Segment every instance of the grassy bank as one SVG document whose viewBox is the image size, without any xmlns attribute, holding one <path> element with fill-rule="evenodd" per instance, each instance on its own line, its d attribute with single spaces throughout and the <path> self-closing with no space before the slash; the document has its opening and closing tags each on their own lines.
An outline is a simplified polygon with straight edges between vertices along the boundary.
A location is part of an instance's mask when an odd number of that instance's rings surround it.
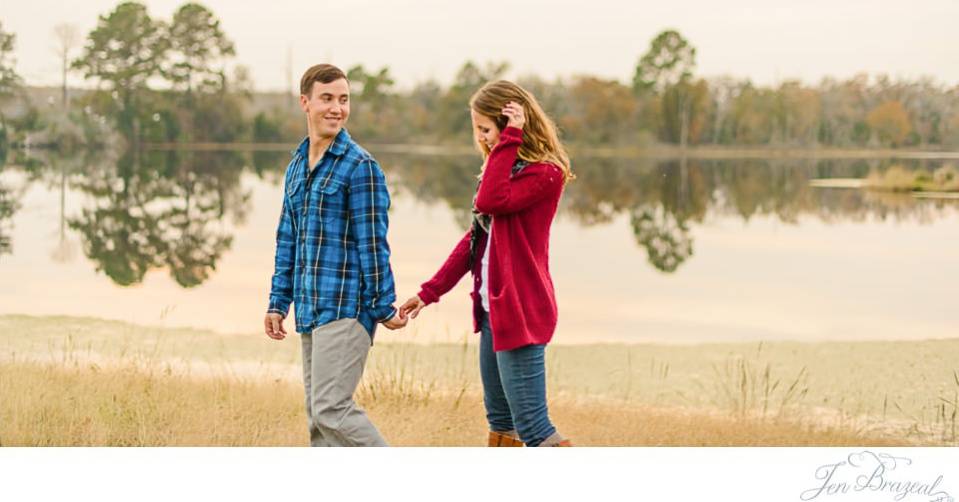
<svg viewBox="0 0 959 502">
<path fill-rule="evenodd" d="M 896 192 L 959 192 L 959 171 L 953 165 L 945 165 L 931 172 L 925 169 L 909 170 L 897 164 L 882 172 L 872 171 L 863 183 L 866 188 Z"/>
<path fill-rule="evenodd" d="M 166 445 L 272 445 L 295 446 L 308 444 L 300 386 L 281 379 L 262 381 L 249 378 L 199 378 L 134 366 L 105 369 L 95 365 L 80 364 L 66 368 L 55 364 L 7 363 L 0 365 L 0 395 L 5 396 L 0 411 L 0 440 L 4 446 L 95 445 L 155 446 Z M 848 428 L 819 426 L 790 420 L 758 420 L 582 399 L 578 400 L 554 399 L 550 410 L 554 422 L 580 445 L 897 445 L 905 442 L 884 438 L 876 438 Z M 482 446 L 486 430 L 480 396 L 476 393 L 408 392 L 391 385 L 370 384 L 369 379 L 357 397 L 391 444 L 399 446 Z"/>
<path fill-rule="evenodd" d="M 697 444 L 956 444 L 959 339 L 915 342 L 744 343 L 679 346 L 659 344 L 627 345 L 550 346 L 547 365 L 553 420 L 580 443 L 612 445 Z M 305 444 L 298 341 L 294 336 L 280 344 L 260 335 L 220 335 L 199 330 L 150 328 L 89 318 L 0 316 L 0 440 L 7 444 Z M 381 335 L 371 353 L 359 398 L 393 444 L 481 444 L 484 428 L 475 344 L 394 344 Z"/>
</svg>

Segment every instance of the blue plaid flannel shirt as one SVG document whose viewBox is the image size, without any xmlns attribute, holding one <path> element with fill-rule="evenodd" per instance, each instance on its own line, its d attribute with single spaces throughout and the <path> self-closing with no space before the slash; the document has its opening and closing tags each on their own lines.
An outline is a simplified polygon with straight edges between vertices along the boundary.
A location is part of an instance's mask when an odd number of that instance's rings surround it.
<svg viewBox="0 0 959 502">
<path fill-rule="evenodd" d="M 295 304 L 296 332 L 309 333 L 315 328 L 342 318 L 356 318 L 373 337 L 376 323 L 390 319 L 396 313 L 394 280 L 389 261 L 390 249 L 387 240 L 389 196 L 384 174 L 372 156 L 353 141 L 345 128 L 338 134 L 312 172 L 308 166 L 309 138 L 305 138 L 293 154 L 285 176 L 282 210 L 276 236 L 275 271 L 273 275 L 268 311 L 287 316 L 291 302 Z"/>
</svg>

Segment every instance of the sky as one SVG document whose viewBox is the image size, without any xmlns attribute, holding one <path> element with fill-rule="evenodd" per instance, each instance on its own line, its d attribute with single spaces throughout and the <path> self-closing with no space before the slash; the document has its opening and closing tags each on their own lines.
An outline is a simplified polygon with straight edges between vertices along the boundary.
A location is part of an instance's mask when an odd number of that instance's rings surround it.
<svg viewBox="0 0 959 502">
<path fill-rule="evenodd" d="M 712 77 L 727 75 L 770 86 L 794 78 L 813 85 L 827 75 L 842 79 L 863 72 L 911 80 L 927 76 L 949 86 L 959 85 L 959 0 L 725 0 L 675 0 L 652 2 L 637 0 L 492 0 L 468 2 L 449 0 L 413 0 L 297 1 L 241 2 L 233 0 L 208 0 L 202 3 L 218 16 L 227 35 L 236 43 L 236 62 L 250 68 L 257 91 L 286 90 L 291 76 L 294 87 L 304 68 L 319 62 L 330 62 L 346 69 L 359 63 L 372 70 L 388 65 L 401 90 L 431 78 L 446 85 L 465 62 L 510 61 L 509 79 L 532 74 L 551 80 L 586 74 L 630 83 L 635 65 L 655 35 L 665 29 L 678 29 L 697 49 L 697 75 Z M 17 34 L 16 69 L 30 85 L 59 85 L 60 75 L 52 30 L 58 23 L 74 23 L 84 35 L 94 28 L 98 17 L 115 8 L 117 0 L 85 0 L 76 3 L 59 0 L 6 0 L 0 4 L 0 22 L 5 31 Z M 168 20 L 183 1 L 145 1 L 151 16 Z M 70 82 L 83 84 L 77 74 Z"/>
</svg>

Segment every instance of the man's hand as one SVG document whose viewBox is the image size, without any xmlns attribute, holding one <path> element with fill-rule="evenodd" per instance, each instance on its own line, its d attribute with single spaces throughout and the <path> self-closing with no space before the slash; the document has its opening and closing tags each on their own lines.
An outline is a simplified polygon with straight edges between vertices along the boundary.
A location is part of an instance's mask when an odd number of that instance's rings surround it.
<svg viewBox="0 0 959 502">
<path fill-rule="evenodd" d="M 276 340 L 282 340 L 286 337 L 286 332 L 283 326 L 284 315 L 276 313 L 267 313 L 264 320 L 265 333 L 269 337 Z"/>
<path fill-rule="evenodd" d="M 406 326 L 408 322 L 408 319 L 406 315 L 402 310 L 398 310 L 396 314 L 390 319 L 381 323 L 386 327 L 391 330 L 395 330 L 400 329 Z"/>
<path fill-rule="evenodd" d="M 401 306 L 399 310 L 404 316 L 408 316 L 413 319 L 416 318 L 420 310 L 426 306 L 425 302 L 417 295 L 414 295 Z"/>
</svg>

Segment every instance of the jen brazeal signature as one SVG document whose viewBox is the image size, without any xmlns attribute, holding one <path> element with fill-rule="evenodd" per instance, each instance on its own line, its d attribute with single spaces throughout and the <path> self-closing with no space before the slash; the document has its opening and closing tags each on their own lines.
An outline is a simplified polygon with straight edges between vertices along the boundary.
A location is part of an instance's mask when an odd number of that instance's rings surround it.
<svg viewBox="0 0 959 502">
<path fill-rule="evenodd" d="M 904 501 L 955 502 L 954 498 L 942 488 L 943 474 L 911 473 L 912 459 L 883 453 L 876 453 L 868 450 L 849 454 L 844 461 L 821 465 L 814 473 L 816 481 L 811 488 L 801 492 L 800 499 L 806 501 L 840 498 L 854 500 L 860 498 L 853 495 L 871 493 L 870 500 L 884 500 L 874 496 L 882 494 L 888 495 L 889 499 L 897 502 Z"/>
</svg>

